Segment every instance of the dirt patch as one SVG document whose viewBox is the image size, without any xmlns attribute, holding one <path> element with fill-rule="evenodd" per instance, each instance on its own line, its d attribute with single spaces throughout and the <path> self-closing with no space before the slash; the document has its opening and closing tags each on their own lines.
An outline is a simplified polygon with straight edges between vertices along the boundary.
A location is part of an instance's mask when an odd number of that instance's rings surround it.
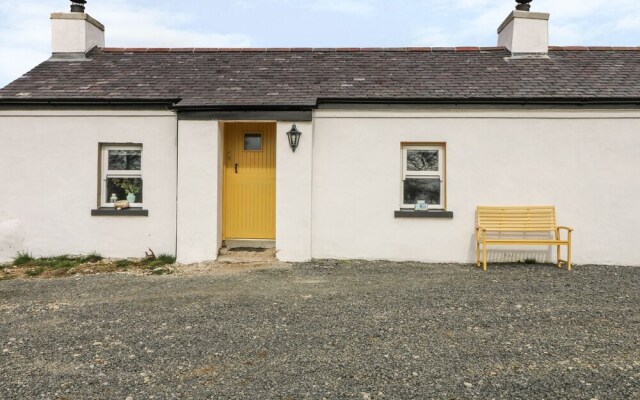
<svg viewBox="0 0 640 400">
<path fill-rule="evenodd" d="M 181 265 L 177 267 L 175 273 L 182 275 L 215 274 L 221 274 L 225 275 L 242 273 L 259 270 L 274 269 L 286 269 L 291 267 L 290 263 L 281 262 L 276 259 L 276 253 L 275 249 L 261 249 L 259 252 L 251 250 L 238 251 L 236 248 L 232 250 L 222 250 L 216 261 L 191 264 L 187 265 Z"/>
</svg>

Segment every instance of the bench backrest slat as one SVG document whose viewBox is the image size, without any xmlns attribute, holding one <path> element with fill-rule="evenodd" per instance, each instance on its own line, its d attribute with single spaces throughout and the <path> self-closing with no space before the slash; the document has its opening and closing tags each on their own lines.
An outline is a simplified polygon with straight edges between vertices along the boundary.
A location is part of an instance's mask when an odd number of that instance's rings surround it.
<svg viewBox="0 0 640 400">
<path fill-rule="evenodd" d="M 512 206 L 506 207 L 484 206 L 479 206 L 477 210 L 477 225 L 486 229 L 509 232 L 524 231 L 554 231 L 557 225 L 556 220 L 555 206 Z"/>
</svg>

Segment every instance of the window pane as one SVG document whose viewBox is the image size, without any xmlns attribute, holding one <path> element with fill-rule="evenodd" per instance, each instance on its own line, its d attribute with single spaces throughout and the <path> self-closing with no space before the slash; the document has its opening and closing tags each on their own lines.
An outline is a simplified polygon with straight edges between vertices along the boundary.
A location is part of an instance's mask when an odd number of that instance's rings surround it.
<svg viewBox="0 0 640 400">
<path fill-rule="evenodd" d="M 141 150 L 108 150 L 108 170 L 141 170 Z"/>
<path fill-rule="evenodd" d="M 257 151 L 261 150 L 261 134 L 257 133 L 252 133 L 250 134 L 245 134 L 244 139 L 244 150 L 253 151 Z"/>
<path fill-rule="evenodd" d="M 112 197 L 114 193 L 118 200 L 127 200 L 127 196 L 130 192 L 134 194 L 136 198 L 134 203 L 143 203 L 143 183 L 141 178 L 109 178 L 107 180 L 105 198 L 106 203 L 112 203 Z"/>
<path fill-rule="evenodd" d="M 407 171 L 438 171 L 439 165 L 439 150 L 407 150 Z"/>
<path fill-rule="evenodd" d="M 441 181 L 437 178 L 407 178 L 404 182 L 404 204 L 416 204 L 418 200 L 424 200 L 427 204 L 434 205 L 439 205 L 441 197 Z"/>
</svg>

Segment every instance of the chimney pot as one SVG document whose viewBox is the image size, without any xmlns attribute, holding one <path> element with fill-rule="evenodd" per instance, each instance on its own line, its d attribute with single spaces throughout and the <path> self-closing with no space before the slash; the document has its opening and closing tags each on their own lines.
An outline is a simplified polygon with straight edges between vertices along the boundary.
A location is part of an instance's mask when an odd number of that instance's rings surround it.
<svg viewBox="0 0 640 400">
<path fill-rule="evenodd" d="M 78 13 L 84 13 L 85 11 L 85 7 L 84 5 L 88 2 L 85 0 L 71 0 L 71 12 Z"/>
<path fill-rule="evenodd" d="M 531 6 L 532 5 L 528 4 L 532 2 L 532 0 L 517 0 L 515 1 L 519 4 L 516 6 L 516 10 L 525 11 L 530 11 Z"/>
</svg>

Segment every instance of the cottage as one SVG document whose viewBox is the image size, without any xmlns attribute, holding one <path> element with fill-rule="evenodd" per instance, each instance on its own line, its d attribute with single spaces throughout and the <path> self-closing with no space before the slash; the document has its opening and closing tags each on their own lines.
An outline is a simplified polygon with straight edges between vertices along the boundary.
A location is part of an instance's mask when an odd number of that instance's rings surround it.
<svg viewBox="0 0 640 400">
<path fill-rule="evenodd" d="M 523 0 L 498 28 L 498 48 L 365 48 L 311 49 L 105 48 L 105 26 L 84 12 L 84 1 L 73 1 L 71 13 L 52 13 L 52 57 L 0 91 L 0 260 L 9 260 L 22 250 L 38 256 L 97 252 L 114 257 L 140 256 L 146 248 L 177 255 L 179 262 L 214 260 L 226 240 L 258 240 L 257 245 L 275 244 L 279 260 L 300 261 L 315 258 L 350 258 L 456 262 L 475 262 L 475 213 L 478 205 L 555 205 L 561 220 L 575 227 L 574 262 L 640 265 L 640 166 L 640 48 L 554 47 L 548 45 L 548 14 L 530 11 L 528 2 Z M 549 247 L 489 249 L 490 261 L 535 258 L 552 262 L 555 255 Z M 130 209 L 115 209 L 115 202 L 129 200 Z"/>
</svg>

